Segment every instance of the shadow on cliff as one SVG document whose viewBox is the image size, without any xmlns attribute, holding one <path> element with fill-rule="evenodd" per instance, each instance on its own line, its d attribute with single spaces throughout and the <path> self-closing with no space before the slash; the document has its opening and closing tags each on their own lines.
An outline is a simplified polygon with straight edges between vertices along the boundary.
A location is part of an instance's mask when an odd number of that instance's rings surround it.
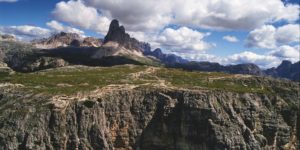
<svg viewBox="0 0 300 150">
<path fill-rule="evenodd" d="M 183 94 L 179 94 L 173 97 L 177 99 L 168 99 L 164 97 L 159 97 L 157 104 L 157 109 L 152 119 L 144 130 L 142 134 L 138 139 L 134 149 L 141 150 L 162 150 L 171 149 L 175 150 L 188 149 L 192 150 L 221 148 L 222 149 L 226 148 L 224 144 L 216 143 L 216 137 L 214 133 L 210 124 L 209 119 L 214 118 L 212 111 L 208 108 L 192 108 L 184 102 Z"/>
<path fill-rule="evenodd" d="M 21 72 L 30 72 L 53 68 L 61 67 L 67 64 L 74 65 L 97 66 L 109 67 L 111 66 L 127 64 L 142 65 L 144 64 L 142 63 L 127 57 L 123 56 L 106 56 L 99 58 L 94 58 L 92 57 L 96 52 L 100 50 L 99 48 L 87 47 L 82 47 L 78 48 L 74 47 L 66 47 L 64 48 L 60 48 L 45 50 L 39 50 L 31 52 L 17 52 L 10 54 L 10 58 L 6 61 L 9 67 L 16 71 Z M 62 59 L 65 63 L 61 65 L 54 63 L 56 59 Z"/>
</svg>

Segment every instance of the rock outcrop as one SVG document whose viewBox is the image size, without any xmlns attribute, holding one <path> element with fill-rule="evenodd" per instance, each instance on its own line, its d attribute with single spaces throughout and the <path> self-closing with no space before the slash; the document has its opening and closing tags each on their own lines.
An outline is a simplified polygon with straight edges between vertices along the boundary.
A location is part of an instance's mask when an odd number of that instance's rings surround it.
<svg viewBox="0 0 300 150">
<path fill-rule="evenodd" d="M 104 43 L 111 42 L 116 42 L 121 46 L 123 46 L 128 49 L 133 50 L 137 50 L 142 52 L 146 52 L 151 51 L 151 48 L 149 44 L 148 43 L 140 42 L 134 38 L 131 38 L 129 34 L 125 32 L 125 30 L 124 26 L 120 26 L 118 20 L 112 20 L 111 24 L 110 25 L 109 30 L 107 34 L 104 39 Z"/>
<path fill-rule="evenodd" d="M 102 45 L 102 41 L 99 39 L 92 37 L 88 37 L 84 38 L 79 35 L 75 33 L 70 33 L 60 32 L 62 33 L 55 34 L 48 38 L 41 39 L 32 41 L 32 44 L 36 46 L 35 47 L 42 49 L 51 49 L 63 47 L 99 47 Z"/>
<path fill-rule="evenodd" d="M 84 38 L 80 46 L 85 47 L 100 47 L 102 45 L 102 41 L 103 40 L 92 37 L 88 37 Z"/>
<path fill-rule="evenodd" d="M 51 37 L 38 40 L 36 40 L 32 41 L 33 45 L 34 45 L 38 48 L 43 49 L 51 49 L 61 47 L 65 47 L 70 46 L 71 42 L 75 40 L 80 40 L 81 38 L 78 34 L 74 33 L 70 33 L 60 32 L 60 33 L 52 35 Z"/>
<path fill-rule="evenodd" d="M 6 35 L 8 34 L 4 35 L 0 35 L 0 41 L 16 41 L 16 38 L 14 36 L 10 35 Z"/>
</svg>

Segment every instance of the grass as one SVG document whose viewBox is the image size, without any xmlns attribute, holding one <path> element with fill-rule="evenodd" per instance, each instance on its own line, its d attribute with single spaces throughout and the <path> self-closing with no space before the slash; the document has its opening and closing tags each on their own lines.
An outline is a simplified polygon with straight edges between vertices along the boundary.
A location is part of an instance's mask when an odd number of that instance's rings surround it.
<svg viewBox="0 0 300 150">
<path fill-rule="evenodd" d="M 11 83 L 24 85 L 25 89 L 31 90 L 36 93 L 63 94 L 72 94 L 79 92 L 90 91 L 111 84 L 136 84 L 140 85 L 146 83 L 158 83 L 158 79 L 163 80 L 175 87 L 192 88 L 202 88 L 216 90 L 221 90 L 244 93 L 244 92 L 259 93 L 266 93 L 272 91 L 268 88 L 262 86 L 260 82 L 256 82 L 255 77 L 245 78 L 237 78 L 233 75 L 224 73 L 212 72 L 189 72 L 178 69 L 161 68 L 154 72 L 140 76 L 138 79 L 133 79 L 129 77 L 131 73 L 143 72 L 148 68 L 145 66 L 134 66 L 122 65 L 124 66 L 106 67 L 101 67 L 103 68 L 95 67 L 63 68 L 37 72 L 33 73 L 16 73 L 12 75 L 4 73 L 0 73 L 0 83 L 10 82 Z"/>
<path fill-rule="evenodd" d="M 256 93 L 266 93 L 271 91 L 267 88 L 263 88 L 261 84 L 256 82 L 253 78 L 255 78 L 254 77 L 247 79 L 248 78 L 241 79 L 237 79 L 234 75 L 230 74 L 223 73 L 217 72 L 189 72 L 178 69 L 161 69 L 163 70 L 156 74 L 158 77 L 163 79 L 169 82 L 173 85 L 180 87 L 188 88 L 189 87 L 202 87 L 210 89 L 216 89 L 235 92 L 243 93 L 247 92 Z"/>
<path fill-rule="evenodd" d="M 111 84 L 117 84 L 136 83 L 133 81 L 125 80 L 130 73 L 141 71 L 146 68 L 142 66 L 131 67 L 125 66 L 117 66 L 119 67 L 99 68 L 87 68 L 81 67 L 83 68 L 69 69 L 66 68 L 62 69 L 56 69 L 49 71 L 38 72 L 32 73 L 17 73 L 13 75 L 0 74 L 0 83 L 4 83 L 7 82 L 15 84 L 21 84 L 25 86 L 25 88 L 37 93 L 63 94 L 72 94 L 78 91 L 88 91 Z M 135 82 L 140 82 L 139 80 Z"/>
</svg>

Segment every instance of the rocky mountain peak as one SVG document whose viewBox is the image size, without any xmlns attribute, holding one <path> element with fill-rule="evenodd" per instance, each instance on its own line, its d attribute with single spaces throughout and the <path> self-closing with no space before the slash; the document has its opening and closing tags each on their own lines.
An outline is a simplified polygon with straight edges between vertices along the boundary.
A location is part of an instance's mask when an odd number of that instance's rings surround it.
<svg viewBox="0 0 300 150">
<path fill-rule="evenodd" d="M 55 34 L 49 38 L 51 39 L 49 40 L 60 40 L 60 41 L 68 43 L 68 42 L 76 39 L 80 39 L 81 38 L 80 35 L 79 35 L 75 33 L 71 33 L 61 32 L 57 34 Z"/>
<path fill-rule="evenodd" d="M 16 38 L 12 35 L 4 34 L 6 35 L 0 35 L 0 41 L 16 41 Z"/>
<path fill-rule="evenodd" d="M 282 68 L 289 67 L 292 65 L 292 62 L 287 60 L 283 60 L 282 62 L 278 67 L 278 68 Z"/>
<path fill-rule="evenodd" d="M 47 38 L 42 39 L 33 41 L 31 42 L 38 48 L 49 49 L 61 47 L 66 47 L 70 46 L 75 47 L 99 47 L 102 45 L 102 41 L 99 39 L 91 37 L 84 38 L 84 39 L 79 35 L 75 33 L 71 33 L 62 32 L 55 34 Z"/>
<path fill-rule="evenodd" d="M 294 81 L 300 81 L 300 61 L 297 62 L 293 64 L 292 62 L 287 60 L 283 60 L 281 64 L 277 67 L 275 67 L 268 69 L 264 71 L 266 75 L 267 75 L 279 78 L 283 78 L 290 79 Z"/>
<path fill-rule="evenodd" d="M 120 45 L 123 46 L 128 49 L 133 50 L 137 50 L 142 52 L 151 51 L 151 48 L 149 44 L 148 43 L 140 42 L 134 38 L 130 37 L 130 36 L 126 31 L 124 26 L 120 26 L 119 21 L 115 19 L 111 21 L 111 23 L 107 34 L 104 39 L 104 43 L 111 42 L 109 41 L 116 42 Z"/>
<path fill-rule="evenodd" d="M 105 35 L 104 43 L 106 43 L 110 41 L 118 42 L 119 44 L 123 44 L 129 40 L 130 40 L 130 37 L 127 33 L 126 35 L 125 28 L 122 26 L 120 26 L 118 20 L 112 20 L 111 24 L 110 25 L 109 30 L 106 36 Z"/>
<path fill-rule="evenodd" d="M 41 39 L 32 41 L 32 42 L 37 48 L 50 49 L 59 47 L 63 47 L 70 46 L 71 43 L 75 40 L 81 40 L 81 36 L 75 33 L 71 33 L 61 32 L 60 33 L 54 34 L 48 38 Z"/>
</svg>

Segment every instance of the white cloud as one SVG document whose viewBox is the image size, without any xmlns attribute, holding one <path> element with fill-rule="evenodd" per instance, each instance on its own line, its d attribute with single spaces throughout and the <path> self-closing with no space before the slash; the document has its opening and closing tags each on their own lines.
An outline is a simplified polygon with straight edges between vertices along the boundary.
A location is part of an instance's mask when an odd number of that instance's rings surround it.
<svg viewBox="0 0 300 150">
<path fill-rule="evenodd" d="M 97 9 L 96 9 L 92 7 L 88 7 L 80 0 L 76 1 L 70 0 L 72 1 L 64 2 L 64 1 L 57 3 L 55 8 L 52 13 L 57 20 L 61 21 L 86 29 L 88 29 L 96 31 L 102 34 L 106 34 L 106 31 L 107 33 L 109 27 L 110 21 L 107 17 L 102 15 L 103 14 L 98 13 Z"/>
<path fill-rule="evenodd" d="M 29 40 L 41 38 L 47 37 L 51 35 L 51 31 L 48 29 L 43 28 L 35 26 L 24 25 L 22 26 L 0 26 L 0 33 L 3 34 L 9 34 L 13 35 L 19 39 L 22 40 Z"/>
<path fill-rule="evenodd" d="M 282 46 L 281 46 L 275 50 L 274 50 L 269 53 L 273 56 L 275 56 L 285 60 L 289 60 L 293 62 L 296 62 L 300 60 L 300 50 L 299 45 L 294 46 L 294 47 L 288 45 L 284 45 Z"/>
<path fill-rule="evenodd" d="M 273 49 L 281 45 L 286 44 L 294 43 L 299 41 L 300 37 L 299 25 L 297 24 L 287 24 L 276 29 L 274 26 L 270 25 L 265 25 L 250 32 L 246 41 L 248 47 L 256 47 L 260 48 Z"/>
<path fill-rule="evenodd" d="M 169 28 L 167 28 L 161 31 L 160 33 L 156 34 L 142 32 L 136 31 L 138 32 L 128 32 L 131 36 L 141 41 L 146 41 L 150 43 L 152 48 L 152 49 L 161 48 L 165 50 L 165 52 L 172 53 L 179 53 L 183 55 L 191 53 L 202 53 L 210 48 L 215 46 L 215 44 L 204 41 L 204 38 L 210 35 L 210 33 L 203 33 L 196 30 L 191 29 L 187 27 L 181 27 L 177 29 Z"/>
<path fill-rule="evenodd" d="M 183 54 L 179 53 L 173 53 L 173 54 L 182 56 L 184 58 L 188 60 L 195 61 L 204 61 L 215 62 L 222 63 L 222 58 L 217 56 L 205 53 L 199 53 L 195 54 L 191 53 L 187 53 Z"/>
<path fill-rule="evenodd" d="M 254 53 L 249 51 L 245 51 L 245 52 L 240 53 L 229 56 L 228 57 L 223 59 L 223 63 L 226 64 L 238 64 L 249 63 L 253 63 L 259 66 L 259 67 L 264 69 L 274 67 L 279 65 L 281 61 L 280 59 L 274 56 L 268 55 L 262 55 Z"/>
<path fill-rule="evenodd" d="M 234 36 L 227 35 L 223 37 L 223 39 L 229 42 L 234 43 L 240 41 Z"/>
<path fill-rule="evenodd" d="M 229 56 L 226 56 L 222 57 L 205 53 L 194 54 L 190 53 L 185 54 L 175 53 L 174 54 L 180 55 L 184 58 L 188 60 L 199 61 L 204 61 L 215 62 L 219 63 L 223 65 L 232 65 L 239 64 L 252 63 L 258 65 L 260 68 L 265 69 L 273 67 L 277 67 L 281 62 L 283 60 L 289 60 L 291 59 L 281 58 L 277 57 L 270 54 L 258 54 L 248 51 L 244 51 L 244 52 L 233 54 Z"/>
<path fill-rule="evenodd" d="M 247 40 L 247 46 L 250 47 L 255 47 L 271 49 L 276 47 L 276 39 L 275 35 L 276 31 L 276 28 L 271 25 L 265 25 L 260 28 L 254 30 L 249 33 Z"/>
<path fill-rule="evenodd" d="M 17 2 L 19 0 L 0 0 L 0 2 Z"/>
<path fill-rule="evenodd" d="M 275 35 L 277 42 L 283 44 L 287 44 L 293 42 L 299 42 L 300 38 L 300 28 L 299 24 L 289 24 L 282 26 L 278 28 Z"/>
<path fill-rule="evenodd" d="M 47 26 L 58 32 L 65 32 L 72 33 L 76 33 L 83 36 L 84 35 L 84 31 L 74 28 L 68 26 L 64 26 L 64 25 L 54 20 L 51 21 L 46 23 Z"/>
<path fill-rule="evenodd" d="M 130 30 L 135 31 L 141 31 L 158 30 L 162 28 L 170 22 L 172 18 L 171 14 L 172 10 L 171 5 L 171 1 L 169 0 L 160 1 L 154 0 L 140 1 L 142 0 L 85 0 L 86 4 L 90 6 L 98 9 L 102 13 L 110 18 L 116 18 Z"/>
<path fill-rule="evenodd" d="M 256 0 L 233 0 L 229 1 L 219 0 L 184 0 L 166 0 L 162 1 L 152 0 L 143 1 L 139 0 L 71 0 L 67 2 L 58 2 L 53 12 L 54 15 L 57 20 L 66 22 L 87 29 L 95 30 L 102 33 L 106 33 L 109 20 L 116 18 L 131 31 L 154 32 L 161 30 L 164 27 L 169 24 L 174 24 L 191 27 L 199 28 L 222 29 L 236 30 L 253 29 L 263 25 L 266 23 L 272 23 L 280 20 L 284 20 L 290 22 L 296 21 L 299 17 L 299 5 L 285 4 L 280 0 L 270 0 L 266 1 Z"/>
<path fill-rule="evenodd" d="M 172 51 L 182 52 L 183 53 L 187 53 L 190 51 L 203 51 L 208 49 L 214 45 L 212 45 L 203 41 L 203 38 L 211 34 L 209 33 L 202 33 L 198 31 L 185 27 L 182 27 L 177 29 L 167 28 L 158 35 L 155 42 L 159 43 L 162 47 Z"/>
<path fill-rule="evenodd" d="M 222 0 L 184 0 L 186 1 L 178 0 L 166 0 L 162 1 L 150 0 L 145 1 L 135 0 L 85 0 L 86 4 L 99 10 L 101 13 L 110 18 L 118 18 L 124 25 L 129 26 L 131 30 L 140 31 L 144 31 L 148 29 L 156 29 L 171 23 L 186 26 L 200 27 L 216 29 L 228 29 L 232 30 L 247 29 L 253 29 L 263 25 L 266 23 L 275 22 L 281 20 L 285 20 L 290 22 L 295 21 L 299 18 L 299 5 L 292 5 L 290 4 L 286 5 L 280 0 L 270 0 L 266 1 L 256 0 L 232 0 L 228 1 Z"/>
</svg>

